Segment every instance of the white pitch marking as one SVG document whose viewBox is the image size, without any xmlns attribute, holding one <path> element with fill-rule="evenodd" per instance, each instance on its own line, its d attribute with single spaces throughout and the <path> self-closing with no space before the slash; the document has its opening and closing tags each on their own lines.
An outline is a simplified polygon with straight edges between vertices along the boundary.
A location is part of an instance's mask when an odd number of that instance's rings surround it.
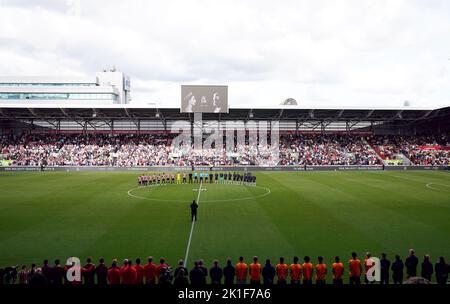
<svg viewBox="0 0 450 304">
<path fill-rule="evenodd" d="M 439 191 L 450 192 L 450 189 L 449 190 L 434 188 L 433 189 L 432 185 L 437 185 L 445 187 L 449 187 L 450 188 L 450 185 L 441 184 L 432 182 L 425 183 L 425 182 L 414 179 L 409 178 L 401 176 L 391 175 L 394 177 L 403 179 L 416 182 L 418 183 L 425 184 L 426 188 Z"/>
<path fill-rule="evenodd" d="M 258 186 L 249 186 L 252 187 L 258 188 L 260 189 L 264 189 L 266 192 L 260 195 L 247 197 L 239 198 L 226 199 L 210 200 L 206 200 L 203 202 L 228 202 L 235 201 L 248 200 L 260 198 L 267 196 L 271 193 L 271 189 L 266 187 Z M 144 197 L 133 194 L 133 191 L 143 188 L 150 188 L 159 187 L 157 186 L 138 186 L 128 190 L 127 194 L 132 197 L 135 198 L 144 200 L 157 201 L 175 202 L 179 202 L 179 200 L 164 199 L 158 198 L 152 198 Z M 243 185 L 234 185 L 230 184 L 226 186 L 245 186 Z M 202 191 L 206 190 L 207 189 L 202 189 Z"/>
<path fill-rule="evenodd" d="M 425 184 L 427 185 L 425 186 L 430 189 L 439 191 L 450 192 L 450 185 L 439 184 L 430 182 L 430 183 Z M 432 185 L 437 185 L 447 187 L 449 188 L 449 190 L 441 189 L 432 187 Z"/>
<path fill-rule="evenodd" d="M 267 192 L 263 194 L 258 196 L 252 197 L 248 197 L 232 199 L 214 200 L 204 201 L 207 202 L 218 202 L 235 201 L 253 199 L 264 197 L 270 194 L 271 194 L 271 189 L 269 188 L 258 186 L 254 185 L 256 186 L 251 186 L 258 188 L 263 189 Z M 178 202 L 180 200 L 172 200 L 154 199 L 143 197 L 137 196 L 132 193 L 135 190 L 142 188 L 147 188 L 144 186 L 138 186 L 128 190 L 127 194 L 132 197 L 139 199 L 149 200 L 166 201 L 176 201 Z M 192 236 L 195 224 L 195 221 L 192 221 L 192 223 L 189 238 L 185 256 L 184 263 L 184 267 L 186 267 L 189 254 L 190 246 L 192 238 Z M 199 203 L 200 197 L 201 192 L 205 191 L 207 189 L 202 189 L 202 183 L 200 183 L 200 186 L 198 190 L 197 203 Z M 149 187 L 158 187 L 156 186 L 146 186 Z"/>
<path fill-rule="evenodd" d="M 189 253 L 191 241 L 192 240 L 192 236 L 195 224 L 195 220 L 193 218 L 192 223 L 189 238 L 187 247 L 184 262 L 184 267 L 186 267 Z M 200 186 L 198 190 L 197 203 L 198 205 L 199 203 L 202 186 L 202 182 L 200 182 Z"/>
</svg>

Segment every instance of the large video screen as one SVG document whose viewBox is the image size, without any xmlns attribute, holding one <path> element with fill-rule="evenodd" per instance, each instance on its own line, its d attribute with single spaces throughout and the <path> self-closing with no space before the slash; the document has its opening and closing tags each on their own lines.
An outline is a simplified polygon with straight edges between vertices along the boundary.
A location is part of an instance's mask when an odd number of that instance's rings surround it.
<svg viewBox="0 0 450 304">
<path fill-rule="evenodd" d="M 181 85 L 181 113 L 228 113 L 228 86 L 195 85 Z"/>
</svg>

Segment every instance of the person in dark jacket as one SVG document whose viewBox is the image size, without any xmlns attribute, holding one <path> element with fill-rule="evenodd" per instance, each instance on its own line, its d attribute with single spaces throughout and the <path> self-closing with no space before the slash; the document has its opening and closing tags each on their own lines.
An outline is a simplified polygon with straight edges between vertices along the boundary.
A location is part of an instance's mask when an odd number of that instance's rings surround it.
<svg viewBox="0 0 450 304">
<path fill-rule="evenodd" d="M 429 281 L 431 281 L 431 280 L 433 273 L 433 266 L 431 262 L 430 261 L 430 256 L 425 254 L 424 259 L 421 265 L 421 276 Z"/>
<path fill-rule="evenodd" d="M 200 262 L 196 261 L 194 263 L 194 268 L 190 271 L 189 276 L 190 281 L 192 286 L 199 286 L 203 285 L 204 279 L 204 274 L 202 270 L 199 265 L 199 263 Z"/>
<path fill-rule="evenodd" d="M 105 265 L 104 258 L 100 258 L 99 260 L 99 264 L 97 265 L 95 269 L 95 273 L 97 277 L 97 284 L 100 285 L 106 285 L 107 283 L 107 281 L 108 267 Z"/>
<path fill-rule="evenodd" d="M 92 263 L 92 258 L 88 257 L 87 260 L 87 262 L 82 269 L 82 275 L 84 279 L 84 284 L 89 285 L 94 285 L 95 281 L 95 265 L 96 264 Z"/>
<path fill-rule="evenodd" d="M 391 263 L 387 258 L 386 253 L 382 253 L 381 255 L 380 264 L 380 284 L 389 284 L 389 271 Z"/>
<path fill-rule="evenodd" d="M 42 269 L 40 268 L 36 268 L 34 272 L 31 276 L 29 280 L 29 285 L 44 285 L 48 284 L 48 280 L 47 279 L 42 273 Z"/>
<path fill-rule="evenodd" d="M 191 214 L 191 221 L 197 221 L 197 213 L 198 205 L 194 199 L 191 205 L 190 204 Z"/>
<path fill-rule="evenodd" d="M 226 264 L 226 265 L 223 270 L 223 273 L 225 281 L 225 285 L 232 285 L 234 284 L 235 272 L 235 268 L 232 264 L 231 258 L 228 258 Z"/>
<path fill-rule="evenodd" d="M 391 269 L 393 273 L 392 275 L 394 283 L 395 284 L 402 284 L 403 280 L 404 264 L 399 255 L 397 255 L 395 256 L 395 260 L 392 264 Z"/>
<path fill-rule="evenodd" d="M 49 266 L 49 262 L 48 260 L 44 260 L 43 265 L 42 269 L 41 267 L 41 272 L 43 276 L 45 276 L 47 283 L 48 283 L 52 284 L 52 280 L 51 282 L 52 276 L 52 267 Z"/>
<path fill-rule="evenodd" d="M 65 274 L 63 265 L 62 267 L 59 259 L 57 259 L 56 261 L 55 259 L 55 264 L 53 268 L 52 269 L 51 279 L 51 283 L 57 285 L 62 285 L 64 281 L 64 274 Z"/>
<path fill-rule="evenodd" d="M 213 262 L 213 266 L 210 268 L 209 272 L 211 280 L 211 284 L 216 285 L 220 285 L 222 280 L 223 275 L 223 271 L 219 264 L 218 260 L 214 260 Z"/>
<path fill-rule="evenodd" d="M 2 278 L 2 279 L 4 282 L 4 284 L 15 284 L 17 277 L 18 272 L 17 271 L 17 266 L 9 266 L 4 269 L 4 274 Z"/>
<path fill-rule="evenodd" d="M 185 286 L 189 285 L 189 281 L 187 277 L 187 271 L 185 267 L 180 267 L 182 268 L 177 268 L 178 270 L 175 275 L 174 284 L 174 285 L 179 287 L 181 286 Z"/>
<path fill-rule="evenodd" d="M 264 285 L 272 285 L 274 281 L 275 274 L 276 272 L 274 267 L 271 263 L 270 259 L 266 259 L 266 262 L 262 270 L 263 282 Z"/>
<path fill-rule="evenodd" d="M 178 283 L 184 284 L 185 282 L 184 278 L 182 276 L 186 276 L 186 280 L 188 280 L 187 278 L 188 274 L 189 274 L 187 269 L 184 265 L 184 262 L 181 258 L 178 262 L 178 265 L 174 271 L 174 275 L 175 281 L 178 277 Z M 182 273 L 184 274 L 180 275 L 179 273 L 180 271 L 184 271 Z"/>
<path fill-rule="evenodd" d="M 199 262 L 199 267 L 202 271 L 203 275 L 202 282 L 203 285 L 207 283 L 208 271 L 208 269 L 204 266 L 204 262 L 201 258 L 198 262 Z"/>
<path fill-rule="evenodd" d="M 447 283 L 449 272 L 449 265 L 447 265 L 443 256 L 441 256 L 440 258 L 439 256 L 439 260 L 435 265 L 435 274 L 437 283 L 441 285 L 445 285 Z"/>
<path fill-rule="evenodd" d="M 35 273 L 37 266 L 34 262 L 33 264 L 32 262 L 31 267 L 29 271 L 29 276 L 33 275 Z"/>
<path fill-rule="evenodd" d="M 405 265 L 407 273 L 407 277 L 409 278 L 417 276 L 417 267 L 419 263 L 419 261 L 417 257 L 416 258 L 414 249 L 410 249 L 409 251 L 409 255 L 406 259 L 405 261 Z"/>
</svg>

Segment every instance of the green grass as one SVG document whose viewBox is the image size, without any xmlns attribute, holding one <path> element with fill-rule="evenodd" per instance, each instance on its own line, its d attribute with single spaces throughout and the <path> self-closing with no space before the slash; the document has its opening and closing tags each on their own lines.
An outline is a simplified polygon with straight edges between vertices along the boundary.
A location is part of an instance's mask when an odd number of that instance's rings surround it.
<svg viewBox="0 0 450 304">
<path fill-rule="evenodd" d="M 309 255 L 315 257 L 322 254 L 328 263 L 337 254 L 347 259 L 353 250 L 363 255 L 367 250 L 377 255 L 385 251 L 391 256 L 397 253 L 406 256 L 408 248 L 415 248 L 418 255 L 431 254 L 433 261 L 441 254 L 450 259 L 450 174 L 446 172 L 421 172 L 257 172 L 259 186 L 270 188 L 270 195 L 265 189 L 231 185 L 204 185 L 200 197 L 199 220 L 195 226 L 190 247 L 189 262 L 202 257 L 208 265 L 216 257 L 223 262 L 228 255 L 234 259 L 241 255 L 248 258 L 257 254 L 261 259 Z M 173 185 L 135 190 L 131 193 L 139 198 L 130 196 L 127 192 L 136 186 L 137 173 L 121 172 L 69 172 L 40 173 L 0 173 L 0 265 L 41 263 L 43 259 L 63 259 L 75 255 L 83 260 L 88 256 L 121 259 L 129 257 L 165 256 L 170 264 L 175 264 L 179 258 L 184 258 L 191 226 L 189 204 L 197 195 L 192 185 Z"/>
</svg>

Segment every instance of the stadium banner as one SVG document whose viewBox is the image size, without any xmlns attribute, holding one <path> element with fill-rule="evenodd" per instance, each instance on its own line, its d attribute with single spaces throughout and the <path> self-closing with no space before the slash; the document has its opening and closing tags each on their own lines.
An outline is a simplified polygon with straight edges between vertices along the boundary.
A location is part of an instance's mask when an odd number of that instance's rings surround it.
<svg viewBox="0 0 450 304">
<path fill-rule="evenodd" d="M 434 145 L 428 145 L 424 146 L 418 146 L 417 148 L 418 150 L 431 151 L 449 151 L 450 149 L 450 147 L 446 146 Z"/>
<path fill-rule="evenodd" d="M 5 167 L 9 166 L 14 162 L 11 160 L 0 160 L 0 167 Z"/>
<path fill-rule="evenodd" d="M 145 172 L 154 171 L 158 172 L 189 171 L 195 170 L 196 171 L 379 171 L 383 170 L 388 171 L 425 170 L 449 170 L 450 166 L 385 166 L 385 167 L 377 165 L 358 166 L 354 165 L 342 166 L 337 165 L 335 166 L 287 166 L 269 167 L 247 166 L 234 166 L 212 167 L 205 166 L 191 167 L 163 167 L 159 166 L 151 167 L 127 167 L 85 166 L 73 167 L 75 166 L 51 166 L 40 168 L 42 167 L 20 166 L 0 166 L 0 171 L 9 172 L 14 172 L 61 171 L 73 172 L 80 171 L 128 171 Z"/>
<path fill-rule="evenodd" d="M 392 165 L 396 166 L 403 165 L 403 160 L 399 159 L 394 159 L 392 160 L 384 160 L 384 163 L 387 165 Z"/>
</svg>

